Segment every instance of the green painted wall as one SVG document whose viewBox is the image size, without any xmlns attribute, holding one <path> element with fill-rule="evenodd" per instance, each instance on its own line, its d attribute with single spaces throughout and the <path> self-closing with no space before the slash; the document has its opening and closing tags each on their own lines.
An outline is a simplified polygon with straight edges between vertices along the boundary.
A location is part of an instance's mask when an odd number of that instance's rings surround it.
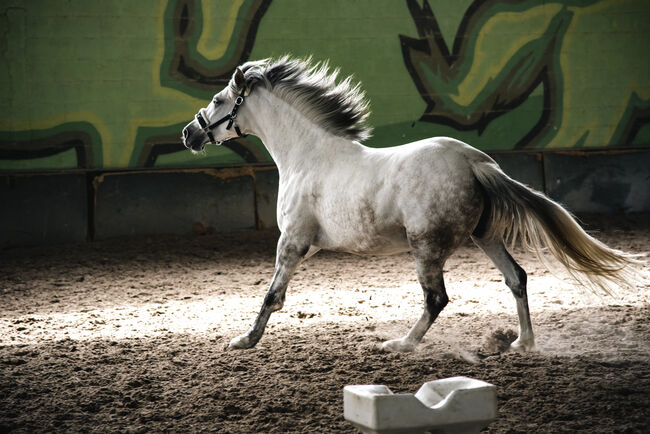
<svg viewBox="0 0 650 434">
<path fill-rule="evenodd" d="M 270 156 L 256 138 L 241 140 L 222 147 L 209 147 L 206 155 L 197 158 L 179 144 L 180 128 L 226 83 L 235 67 L 246 60 L 286 54 L 326 59 L 361 82 L 371 102 L 374 135 L 368 145 L 390 146 L 434 135 L 451 135 L 487 151 L 538 149 L 650 147 L 650 3 L 646 0 L 485 1 L 449 0 L 219 0 L 120 1 L 1 0 L 0 11 L 0 170 L 114 169 L 148 167 L 175 167 L 269 163 Z"/>
</svg>

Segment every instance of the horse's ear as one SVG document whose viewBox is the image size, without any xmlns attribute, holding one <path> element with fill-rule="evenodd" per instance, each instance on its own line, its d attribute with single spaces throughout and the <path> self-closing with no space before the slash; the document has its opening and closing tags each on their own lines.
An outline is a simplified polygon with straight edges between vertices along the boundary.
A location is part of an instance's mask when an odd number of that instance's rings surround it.
<svg viewBox="0 0 650 434">
<path fill-rule="evenodd" d="M 246 80 L 244 74 L 240 68 L 238 67 L 235 72 L 234 75 L 234 81 L 237 88 L 240 91 L 246 87 Z"/>
</svg>

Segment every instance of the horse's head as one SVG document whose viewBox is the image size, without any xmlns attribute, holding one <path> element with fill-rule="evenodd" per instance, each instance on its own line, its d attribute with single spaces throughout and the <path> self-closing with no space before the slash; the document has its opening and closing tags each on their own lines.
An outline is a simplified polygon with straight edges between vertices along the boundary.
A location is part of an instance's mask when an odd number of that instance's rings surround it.
<svg viewBox="0 0 650 434">
<path fill-rule="evenodd" d="M 223 90 L 216 94 L 208 106 L 199 110 L 195 117 L 182 131 L 182 138 L 183 144 L 194 152 L 201 152 L 208 143 L 219 144 L 231 139 L 245 136 L 240 129 L 236 120 L 240 108 L 248 91 L 244 74 L 241 69 L 237 68 L 230 83 Z"/>
</svg>

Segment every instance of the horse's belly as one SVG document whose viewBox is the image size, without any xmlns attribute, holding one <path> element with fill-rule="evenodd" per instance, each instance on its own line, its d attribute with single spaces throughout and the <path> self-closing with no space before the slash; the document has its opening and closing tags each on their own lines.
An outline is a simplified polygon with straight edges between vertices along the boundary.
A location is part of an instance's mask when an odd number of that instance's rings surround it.
<svg viewBox="0 0 650 434">
<path fill-rule="evenodd" d="M 367 232 L 351 227 L 345 230 L 329 231 L 325 228 L 318 232 L 313 244 L 322 249 L 327 250 L 345 252 L 363 255 L 388 255 L 406 252 L 410 250 L 410 248 L 404 228 L 392 228 L 380 231 L 375 231 Z"/>
</svg>

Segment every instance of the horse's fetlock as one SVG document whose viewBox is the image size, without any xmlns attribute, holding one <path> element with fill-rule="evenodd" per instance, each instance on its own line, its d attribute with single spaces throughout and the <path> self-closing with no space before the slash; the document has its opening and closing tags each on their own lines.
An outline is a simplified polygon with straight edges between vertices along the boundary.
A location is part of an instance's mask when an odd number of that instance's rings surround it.
<svg viewBox="0 0 650 434">
<path fill-rule="evenodd" d="M 517 352 L 521 352 L 534 351 L 535 349 L 535 342 L 533 336 L 525 338 L 520 337 L 510 344 L 510 349 Z"/>
<path fill-rule="evenodd" d="M 382 344 L 381 349 L 388 352 L 411 352 L 415 350 L 416 344 L 411 342 L 404 338 L 400 339 L 396 339 L 387 341 Z"/>
<path fill-rule="evenodd" d="M 259 341 L 260 337 L 253 335 L 249 331 L 249 333 L 233 338 L 228 345 L 228 349 L 246 349 L 254 347 L 257 343 Z"/>
</svg>

